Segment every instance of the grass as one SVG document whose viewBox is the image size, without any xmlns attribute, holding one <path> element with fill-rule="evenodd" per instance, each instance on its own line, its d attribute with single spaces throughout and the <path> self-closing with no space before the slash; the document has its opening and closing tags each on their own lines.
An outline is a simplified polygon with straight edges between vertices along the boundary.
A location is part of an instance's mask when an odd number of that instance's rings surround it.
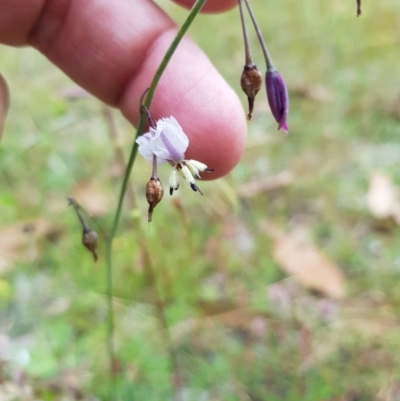
<svg viewBox="0 0 400 401">
<path fill-rule="evenodd" d="M 396 400 L 400 383 L 398 317 L 400 310 L 399 251 L 400 229 L 394 225 L 379 227 L 367 210 L 365 199 L 371 171 L 383 170 L 399 185 L 399 115 L 398 56 L 400 9 L 397 1 L 365 3 L 362 17 L 355 18 L 355 2 L 334 3 L 271 1 L 267 4 L 253 4 L 275 63 L 288 84 L 291 100 L 289 137 L 277 132 L 263 92 L 259 94 L 249 132 L 248 148 L 239 166 L 225 179 L 201 185 L 206 194 L 202 199 L 183 189 L 177 200 L 166 197 L 158 207 L 155 221 L 148 227 L 146 201 L 141 195 L 148 176 L 146 161 L 138 160 L 131 179 L 138 206 L 125 210 L 122 225 L 114 244 L 114 282 L 118 395 L 121 400 L 172 400 L 171 365 L 165 331 L 160 324 L 153 279 L 149 274 L 149 265 L 154 270 L 161 304 L 165 309 L 180 369 L 184 400 Z M 121 178 L 115 174 L 114 153 L 100 103 L 92 98 L 70 100 L 61 94 L 73 84 L 42 57 L 30 49 L 16 49 L 1 47 L 2 73 L 10 85 L 12 103 L 0 152 L 0 169 L 3 184 L 0 196 L 0 220 L 3 227 L 21 220 L 41 218 L 50 223 L 47 235 L 36 244 L 32 234 L 26 233 L 18 257 L 0 277 L 0 331 L 8 345 L 0 348 L 0 361 L 5 357 L 4 381 L 9 387 L 23 371 L 26 384 L 39 400 L 108 398 L 110 375 L 107 368 L 105 276 L 102 263 L 95 264 L 81 244 L 79 223 L 65 200 L 83 183 L 95 183 L 101 193 L 87 189 L 89 201 L 104 199 L 107 211 L 95 219 L 102 227 L 110 227 Z M 287 230 L 301 225 L 309 230 L 315 244 L 345 272 L 348 297 L 339 303 L 301 288 L 282 271 L 272 257 L 273 243 L 260 231 L 260 222 L 266 219 Z M 222 15 L 200 17 L 189 32 L 247 104 L 238 84 L 244 57 L 237 9 Z M 237 196 L 238 185 L 283 171 L 290 170 L 296 178 L 290 186 L 247 199 Z M 129 151 L 134 131 L 117 113 L 113 114 L 123 148 Z M 180 22 L 186 13 L 169 2 L 158 2 Z M 260 68 L 264 66 L 253 35 L 253 52 Z M 221 25 L 221 33 L 210 40 L 209 26 Z M 290 306 L 277 302 L 273 292 L 279 291 Z M 100 242 L 100 253 L 104 262 L 105 243 Z M 169 171 L 161 171 L 164 182 Z"/>
</svg>

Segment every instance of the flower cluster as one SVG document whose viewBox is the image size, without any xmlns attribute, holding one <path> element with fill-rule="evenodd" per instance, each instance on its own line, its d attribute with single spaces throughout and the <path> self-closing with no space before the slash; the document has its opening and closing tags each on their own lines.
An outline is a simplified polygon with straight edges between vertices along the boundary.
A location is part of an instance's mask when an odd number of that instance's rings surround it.
<svg viewBox="0 0 400 401">
<path fill-rule="evenodd" d="M 138 151 L 143 157 L 153 163 L 153 174 L 147 186 L 146 195 L 149 205 L 149 221 L 151 221 L 151 215 L 156 204 L 159 203 L 162 197 L 160 186 L 161 184 L 157 175 L 157 167 L 168 162 L 172 167 L 169 179 L 169 190 L 171 196 L 174 190 L 178 190 L 179 186 L 179 175 L 189 184 L 193 191 L 199 192 L 202 196 L 202 193 L 196 183 L 196 179 L 201 179 L 201 173 L 214 171 L 204 163 L 194 160 L 185 160 L 185 153 L 189 144 L 189 140 L 176 119 L 172 117 L 160 119 L 155 126 L 148 112 L 150 124 L 150 131 L 139 137 L 136 141 L 139 146 Z M 157 194 L 154 193 L 156 181 L 158 189 Z"/>
</svg>

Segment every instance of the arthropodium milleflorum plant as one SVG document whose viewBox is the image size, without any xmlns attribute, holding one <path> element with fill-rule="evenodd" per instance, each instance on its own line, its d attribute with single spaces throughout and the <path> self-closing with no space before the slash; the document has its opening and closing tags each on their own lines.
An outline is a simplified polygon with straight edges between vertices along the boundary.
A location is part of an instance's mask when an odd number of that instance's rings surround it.
<svg viewBox="0 0 400 401">
<path fill-rule="evenodd" d="M 110 232 L 107 242 L 106 257 L 106 271 L 108 310 L 108 336 L 107 334 L 108 346 L 109 363 L 111 374 L 113 375 L 115 360 L 114 337 L 113 289 L 112 270 L 112 249 L 113 241 L 117 231 L 121 215 L 124 198 L 131 173 L 137 153 L 139 144 L 135 140 L 143 134 L 147 115 L 141 104 L 140 105 L 141 111 L 136 133 L 136 137 L 132 147 L 126 170 L 121 187 L 118 202 Z M 207 0 L 196 0 L 186 19 L 178 31 L 174 39 L 168 49 L 159 66 L 150 85 L 144 105 L 149 110 L 156 89 L 161 77 L 176 49 L 194 20 L 201 10 Z M 116 398 L 113 392 L 112 399 Z"/>
<path fill-rule="evenodd" d="M 183 159 L 188 144 L 188 140 L 178 123 L 173 117 L 162 119 L 151 127 L 149 132 L 143 136 L 146 119 L 151 119 L 149 109 L 155 93 L 156 88 L 164 71 L 180 42 L 207 0 L 196 0 L 194 5 L 163 58 L 150 85 L 145 101 L 140 104 L 140 117 L 135 138 L 122 184 L 117 207 L 107 243 L 106 259 L 108 312 L 108 350 L 110 361 L 110 369 L 112 373 L 115 360 L 114 353 L 114 318 L 112 301 L 113 297 L 112 282 L 112 244 L 117 231 L 122 210 L 123 202 L 127 186 L 138 150 L 142 146 L 141 154 L 153 162 L 153 173 L 147 188 L 146 196 L 150 205 L 148 219 L 150 221 L 155 206 L 161 199 L 161 189 L 158 185 L 159 181 L 156 170 L 159 160 L 170 163 L 173 167 L 169 182 L 171 195 L 178 187 L 178 174 L 182 175 L 194 191 L 201 192 L 195 182 L 195 178 L 200 178 L 200 172 L 210 171 L 206 165 L 200 162 Z M 246 59 L 246 66 L 250 68 L 249 72 L 244 71 L 243 85 L 245 91 L 249 98 L 249 114 L 250 119 L 255 96 L 259 90 L 261 83 L 260 74 L 253 66 L 250 50 L 248 44 L 247 33 L 243 22 L 244 34 L 247 52 Z M 280 112 L 279 126 L 287 130 L 287 102 L 285 103 L 286 107 L 282 109 L 280 102 L 282 98 L 272 98 L 274 115 L 277 119 Z M 181 138 L 172 144 L 170 150 L 167 145 L 157 154 L 158 150 L 152 146 L 157 144 L 158 137 L 170 140 L 171 132 Z M 267 63 L 268 72 L 275 72 L 264 44 Z M 267 92 L 271 92 L 267 83 Z M 276 80 L 278 85 L 283 81 Z M 159 188 L 155 191 L 154 184 Z M 274 95 L 280 95 L 279 91 Z"/>
<path fill-rule="evenodd" d="M 112 374 L 115 362 L 114 351 L 114 327 L 112 277 L 112 250 L 113 240 L 116 234 L 121 214 L 125 194 L 138 149 L 143 156 L 153 163 L 153 172 L 146 189 L 146 197 L 149 203 L 149 211 L 148 218 L 150 222 L 154 208 L 161 200 L 163 193 L 162 186 L 157 174 L 157 165 L 167 162 L 173 166 L 169 182 L 170 194 L 179 187 L 178 174 L 182 175 L 194 191 L 201 192 L 194 179 L 200 177 L 200 172 L 211 171 L 204 163 L 192 160 L 185 160 L 184 154 L 189 144 L 189 140 L 174 117 L 164 118 L 155 123 L 151 118 L 149 111 L 157 86 L 163 73 L 175 51 L 192 23 L 203 7 L 207 0 L 196 0 L 186 19 L 169 47 L 158 68 L 150 85 L 145 101 L 140 104 L 140 119 L 121 188 L 117 207 L 107 243 L 106 259 L 108 312 L 108 350 L 110 361 L 110 369 Z M 263 51 L 267 67 L 266 82 L 267 96 L 272 113 L 278 124 L 278 128 L 288 132 L 288 125 L 287 121 L 289 105 L 288 92 L 283 79 L 274 66 L 248 0 L 244 0 L 247 7 Z M 246 62 L 241 81 L 243 89 L 248 97 L 249 105 L 248 119 L 251 118 L 255 97 L 262 84 L 261 75 L 252 60 L 241 1 L 239 2 L 246 52 Z M 147 117 L 150 121 L 150 131 L 143 135 Z M 358 9 L 358 15 L 361 14 L 361 0 L 357 0 Z M 162 309 L 161 316 L 166 327 L 166 318 Z"/>
</svg>

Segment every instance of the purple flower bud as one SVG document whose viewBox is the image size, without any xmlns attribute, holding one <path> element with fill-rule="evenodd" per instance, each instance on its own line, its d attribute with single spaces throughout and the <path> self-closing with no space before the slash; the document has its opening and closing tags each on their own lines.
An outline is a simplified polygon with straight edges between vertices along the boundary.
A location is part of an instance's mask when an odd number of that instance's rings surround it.
<svg viewBox="0 0 400 401">
<path fill-rule="evenodd" d="M 289 108 L 289 100 L 287 88 L 284 81 L 282 77 L 277 70 L 271 70 L 266 72 L 266 83 L 267 95 L 270 108 L 273 115 L 275 119 L 278 123 L 278 130 L 282 128 L 285 133 L 288 133 L 288 125 L 287 120 Z"/>
</svg>

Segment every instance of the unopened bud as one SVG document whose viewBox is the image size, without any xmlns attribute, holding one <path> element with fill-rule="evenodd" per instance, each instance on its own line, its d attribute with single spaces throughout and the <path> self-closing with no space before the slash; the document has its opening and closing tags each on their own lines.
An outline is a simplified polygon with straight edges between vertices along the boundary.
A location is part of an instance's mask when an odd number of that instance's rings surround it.
<svg viewBox="0 0 400 401">
<path fill-rule="evenodd" d="M 152 222 L 152 217 L 153 211 L 156 205 L 162 200 L 164 192 L 162 185 L 159 179 L 151 178 L 147 184 L 146 187 L 146 197 L 148 204 L 149 202 L 148 217 L 148 222 Z"/>
<path fill-rule="evenodd" d="M 82 243 L 93 255 L 95 262 L 97 262 L 98 258 L 97 251 L 96 253 L 97 247 L 97 233 L 89 228 L 85 228 L 83 229 L 82 238 Z"/>
<path fill-rule="evenodd" d="M 271 111 L 275 119 L 278 123 L 278 130 L 282 128 L 285 133 L 288 133 L 288 125 L 287 120 L 289 108 L 289 100 L 287 88 L 284 81 L 282 77 L 277 70 L 273 69 L 274 70 L 268 70 L 266 74 L 266 87 L 268 100 Z"/>
<path fill-rule="evenodd" d="M 262 83 L 262 75 L 255 64 L 251 63 L 252 64 L 246 64 L 242 73 L 241 78 L 241 87 L 244 92 L 248 97 L 249 111 L 247 118 L 249 120 L 251 119 L 254 105 L 255 98 L 261 87 Z"/>
</svg>

